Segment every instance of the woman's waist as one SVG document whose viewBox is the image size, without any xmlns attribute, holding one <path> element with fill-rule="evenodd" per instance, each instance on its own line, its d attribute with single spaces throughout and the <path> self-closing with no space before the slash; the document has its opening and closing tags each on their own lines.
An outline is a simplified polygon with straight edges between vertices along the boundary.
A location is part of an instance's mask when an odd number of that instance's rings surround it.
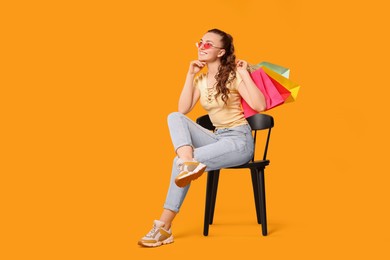
<svg viewBox="0 0 390 260">
<path fill-rule="evenodd" d="M 247 121 L 245 120 L 246 121 L 238 125 L 235 125 L 231 127 L 225 127 L 219 128 L 217 127 L 214 132 L 217 134 L 221 134 L 227 132 L 235 131 L 243 133 L 251 133 L 251 128 Z"/>
<path fill-rule="evenodd" d="M 220 129 L 231 128 L 247 124 L 249 123 L 247 121 L 243 115 L 232 117 L 215 117 L 214 115 L 210 114 L 209 113 L 210 119 L 216 129 Z"/>
</svg>

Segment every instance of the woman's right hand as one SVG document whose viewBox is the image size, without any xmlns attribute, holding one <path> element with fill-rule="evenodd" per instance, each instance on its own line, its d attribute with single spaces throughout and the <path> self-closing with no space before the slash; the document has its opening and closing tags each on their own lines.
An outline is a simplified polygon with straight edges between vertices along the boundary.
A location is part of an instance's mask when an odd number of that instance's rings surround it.
<svg viewBox="0 0 390 260">
<path fill-rule="evenodd" d="M 190 64 L 188 73 L 194 75 L 200 71 L 206 64 L 207 63 L 197 60 L 195 60 L 190 63 Z"/>
</svg>

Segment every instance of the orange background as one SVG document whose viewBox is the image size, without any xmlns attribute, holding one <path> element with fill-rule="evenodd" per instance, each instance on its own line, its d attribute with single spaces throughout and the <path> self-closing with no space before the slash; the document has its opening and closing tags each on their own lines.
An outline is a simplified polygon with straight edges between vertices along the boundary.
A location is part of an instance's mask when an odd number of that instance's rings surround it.
<svg viewBox="0 0 390 260">
<path fill-rule="evenodd" d="M 388 258 L 389 222 L 388 116 L 389 85 L 388 80 L 389 40 L 387 35 L 390 22 L 386 1 L 286 1 L 224 1 L 43 1 L 2 3 L 0 10 L 2 36 L 1 61 L 1 165 L 1 259 L 125 259 L 232 258 L 248 254 L 269 259 L 297 259 Z M 154 219 L 159 217 L 167 190 L 172 160 L 174 155 L 166 123 L 167 114 L 177 109 L 177 102 L 190 61 L 197 58 L 194 43 L 209 29 L 217 27 L 234 35 L 238 57 L 252 63 L 267 61 L 291 68 L 291 79 L 302 85 L 297 101 L 271 110 L 276 122 L 269 152 L 271 164 L 266 171 L 266 183 L 269 236 L 262 238 L 260 226 L 255 223 L 255 212 L 249 172 L 226 171 L 222 173 L 215 215 L 215 224 L 211 226 L 209 238 L 202 235 L 206 177 L 193 184 L 174 226 L 175 244 L 155 249 L 140 248 L 136 243 L 150 228 Z M 193 119 L 205 113 L 199 105 L 188 115 Z"/>
</svg>

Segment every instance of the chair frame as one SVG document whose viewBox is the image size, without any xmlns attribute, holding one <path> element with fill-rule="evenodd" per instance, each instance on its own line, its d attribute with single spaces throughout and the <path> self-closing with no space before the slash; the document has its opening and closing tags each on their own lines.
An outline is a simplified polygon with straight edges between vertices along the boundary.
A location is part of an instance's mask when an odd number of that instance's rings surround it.
<svg viewBox="0 0 390 260">
<path fill-rule="evenodd" d="M 255 160 L 255 152 L 253 155 L 252 159 L 247 163 L 238 166 L 226 168 L 227 169 L 243 169 L 245 168 L 250 169 L 257 217 L 257 222 L 262 225 L 262 235 L 265 236 L 268 234 L 267 229 L 266 204 L 265 195 L 265 182 L 264 175 L 265 167 L 269 165 L 270 162 L 267 158 L 268 147 L 270 138 L 271 130 L 274 126 L 274 121 L 272 116 L 264 114 L 256 114 L 247 118 L 247 120 L 252 129 L 254 141 L 254 153 L 256 145 L 257 131 L 262 130 L 268 130 L 263 156 L 263 160 Z M 204 228 L 203 232 L 204 236 L 208 236 L 209 231 L 209 227 L 213 222 L 215 207 L 218 185 L 220 172 L 221 168 L 217 170 L 209 171 L 207 175 L 206 196 L 204 222 Z M 205 115 L 198 118 L 196 122 L 207 129 L 213 131 L 216 129 L 212 124 L 208 115 Z"/>
</svg>

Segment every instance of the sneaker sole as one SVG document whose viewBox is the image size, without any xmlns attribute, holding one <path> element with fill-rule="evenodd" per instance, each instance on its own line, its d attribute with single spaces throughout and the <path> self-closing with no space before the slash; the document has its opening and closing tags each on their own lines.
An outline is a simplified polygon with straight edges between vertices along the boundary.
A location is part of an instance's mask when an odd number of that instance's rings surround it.
<svg viewBox="0 0 390 260">
<path fill-rule="evenodd" d="M 157 247 L 163 245 L 169 244 L 174 242 L 174 239 L 172 235 L 170 237 L 162 241 L 159 241 L 155 243 L 147 243 L 140 241 L 138 243 L 139 245 L 147 247 Z"/>
<path fill-rule="evenodd" d="M 200 164 L 195 170 L 191 172 L 187 172 L 187 173 L 180 176 L 180 175 L 176 177 L 175 182 L 178 187 L 183 187 L 187 186 L 190 182 L 200 177 L 204 172 L 206 168 L 206 165 Z"/>
</svg>

